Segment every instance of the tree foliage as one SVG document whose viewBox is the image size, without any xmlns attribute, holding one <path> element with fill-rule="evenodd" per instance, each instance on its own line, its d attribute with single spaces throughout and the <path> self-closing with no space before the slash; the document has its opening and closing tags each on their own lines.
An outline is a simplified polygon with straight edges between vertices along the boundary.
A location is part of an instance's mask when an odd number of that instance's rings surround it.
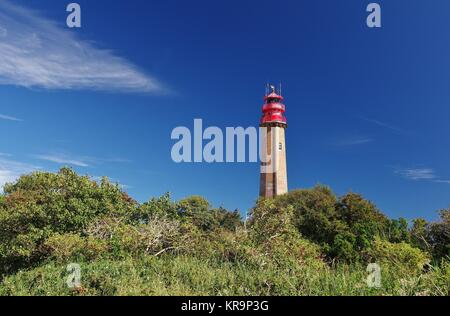
<svg viewBox="0 0 450 316">
<path fill-rule="evenodd" d="M 392 283 L 387 293 L 414 293 L 431 289 L 438 293 L 448 293 L 450 222 L 449 210 L 441 211 L 441 222 L 429 223 L 422 219 L 415 220 L 410 228 L 406 219 L 391 220 L 381 213 L 374 204 L 354 192 L 337 197 L 329 187 L 319 186 L 306 190 L 297 190 L 273 199 L 260 199 L 252 209 L 250 219 L 244 226 L 239 211 L 230 212 L 222 207 L 215 208 L 202 196 L 193 196 L 177 201 L 172 200 L 170 194 L 141 203 L 134 201 L 117 185 L 110 182 L 105 178 L 98 182 L 86 176 L 80 176 L 67 167 L 56 173 L 38 172 L 23 176 L 14 183 L 6 185 L 0 199 L 0 293 L 12 290 L 11 280 L 23 270 L 38 271 L 47 263 L 55 265 L 78 261 L 102 270 L 100 278 L 107 276 L 102 264 L 114 266 L 121 272 L 120 262 L 142 262 L 138 275 L 142 276 L 149 272 L 148 266 L 157 266 L 158 272 L 167 275 L 170 284 L 187 282 L 193 288 L 190 278 L 202 278 L 215 271 L 229 280 L 222 279 L 219 287 L 225 289 L 227 282 L 233 283 L 233 294 L 282 294 L 302 293 L 317 294 L 310 286 L 329 286 L 331 277 L 336 284 L 348 276 L 348 269 L 352 269 L 354 287 L 361 281 L 367 262 L 377 262 L 385 266 Z M 98 272 L 92 272 L 90 292 L 95 293 L 117 293 L 112 283 L 99 278 Z M 416 275 L 421 281 L 405 288 L 394 277 Z M 186 266 L 165 268 L 158 262 L 178 262 Z M 199 263 L 211 270 L 197 270 L 193 267 Z M 432 256 L 435 264 L 423 269 Z M 217 284 L 211 284 L 208 291 L 219 288 Z M 174 277 L 180 277 L 182 281 L 171 282 Z M 195 294 L 206 294 L 210 292 L 191 292 Z"/>
<path fill-rule="evenodd" d="M 385 269 L 388 268 L 398 270 L 407 275 L 416 274 L 420 273 L 429 262 L 430 260 L 427 254 L 417 248 L 413 247 L 409 244 L 404 242 L 398 243 L 394 243 L 384 240 L 377 239 L 374 242 L 372 247 L 367 251 L 367 255 L 370 257 L 370 261 L 379 263 L 383 265 Z"/>
<path fill-rule="evenodd" d="M 450 260 L 450 208 L 440 211 L 441 221 L 436 223 L 432 223 L 428 226 L 429 228 L 427 233 L 428 237 L 428 243 L 431 244 L 432 250 L 433 255 L 437 258 L 446 258 Z"/>
<path fill-rule="evenodd" d="M 116 185 L 112 184 L 105 178 L 98 183 L 85 176 L 78 176 L 72 169 L 64 168 L 55 174 L 51 173 L 38 172 L 21 177 L 16 183 L 5 185 L 5 197 L 0 209 L 0 265 L 2 270 L 6 271 L 28 265 L 38 261 L 45 255 L 44 242 L 54 234 L 77 233 L 86 228 L 95 218 L 105 216 L 122 216 L 136 207 L 136 202 L 130 198 Z"/>
<path fill-rule="evenodd" d="M 384 237 L 388 234 L 389 220 L 376 207 L 373 203 L 364 199 L 360 194 L 349 193 L 339 198 L 327 187 L 320 185 L 308 190 L 296 190 L 277 198 L 276 202 L 279 207 L 293 206 L 294 223 L 300 233 L 305 237 L 316 242 L 322 246 L 324 252 L 331 258 L 349 261 L 359 261 L 362 250 L 370 248 L 373 241 L 378 237 Z"/>
</svg>

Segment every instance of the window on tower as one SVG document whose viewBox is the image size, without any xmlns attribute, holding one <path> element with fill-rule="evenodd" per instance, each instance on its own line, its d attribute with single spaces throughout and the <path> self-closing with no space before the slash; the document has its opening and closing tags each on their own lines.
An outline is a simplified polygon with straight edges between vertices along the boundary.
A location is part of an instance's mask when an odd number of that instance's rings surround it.
<svg viewBox="0 0 450 316">
<path fill-rule="evenodd" d="M 279 150 L 281 151 L 283 148 L 283 144 L 281 143 L 279 143 Z"/>
</svg>

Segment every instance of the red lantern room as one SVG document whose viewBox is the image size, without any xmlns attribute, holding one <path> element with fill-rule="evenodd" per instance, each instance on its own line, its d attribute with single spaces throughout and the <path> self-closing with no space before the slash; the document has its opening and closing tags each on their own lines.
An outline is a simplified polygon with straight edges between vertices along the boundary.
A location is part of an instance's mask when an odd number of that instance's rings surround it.
<svg viewBox="0 0 450 316">
<path fill-rule="evenodd" d="M 273 90 L 269 95 L 267 91 L 265 98 L 264 99 L 265 103 L 262 108 L 263 114 L 261 120 L 261 126 L 273 126 L 280 125 L 287 126 L 287 121 L 285 115 L 284 116 L 285 110 L 285 106 L 282 102 L 284 97 L 276 93 L 274 85 L 269 87 Z"/>
</svg>

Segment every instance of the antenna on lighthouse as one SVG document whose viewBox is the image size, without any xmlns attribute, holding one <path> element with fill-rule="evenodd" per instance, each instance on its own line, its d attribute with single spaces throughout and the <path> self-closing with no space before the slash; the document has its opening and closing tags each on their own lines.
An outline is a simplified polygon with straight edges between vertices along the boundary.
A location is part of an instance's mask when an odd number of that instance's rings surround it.
<svg viewBox="0 0 450 316">
<path fill-rule="evenodd" d="M 270 89 L 272 90 L 272 93 L 276 93 L 276 89 L 274 85 L 270 85 Z"/>
<path fill-rule="evenodd" d="M 282 84 L 280 81 L 279 86 L 279 95 L 282 96 Z"/>
</svg>

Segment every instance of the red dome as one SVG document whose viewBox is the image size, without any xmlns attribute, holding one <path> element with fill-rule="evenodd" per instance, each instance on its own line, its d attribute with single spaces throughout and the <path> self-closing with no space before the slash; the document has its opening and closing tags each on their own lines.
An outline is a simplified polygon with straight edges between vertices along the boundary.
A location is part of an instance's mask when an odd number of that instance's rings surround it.
<svg viewBox="0 0 450 316">
<path fill-rule="evenodd" d="M 271 93 L 270 94 L 265 96 L 264 99 L 264 101 L 267 101 L 269 99 L 275 99 L 284 100 L 284 98 L 280 95 L 276 94 L 278 93 L 273 92 Z"/>
<path fill-rule="evenodd" d="M 284 99 L 282 96 L 274 92 L 264 97 L 265 104 L 263 106 L 262 110 L 263 114 L 261 120 L 261 125 L 264 125 L 272 123 L 277 123 L 285 125 L 288 123 L 284 114 L 285 112 L 285 105 L 281 103 Z"/>
</svg>

